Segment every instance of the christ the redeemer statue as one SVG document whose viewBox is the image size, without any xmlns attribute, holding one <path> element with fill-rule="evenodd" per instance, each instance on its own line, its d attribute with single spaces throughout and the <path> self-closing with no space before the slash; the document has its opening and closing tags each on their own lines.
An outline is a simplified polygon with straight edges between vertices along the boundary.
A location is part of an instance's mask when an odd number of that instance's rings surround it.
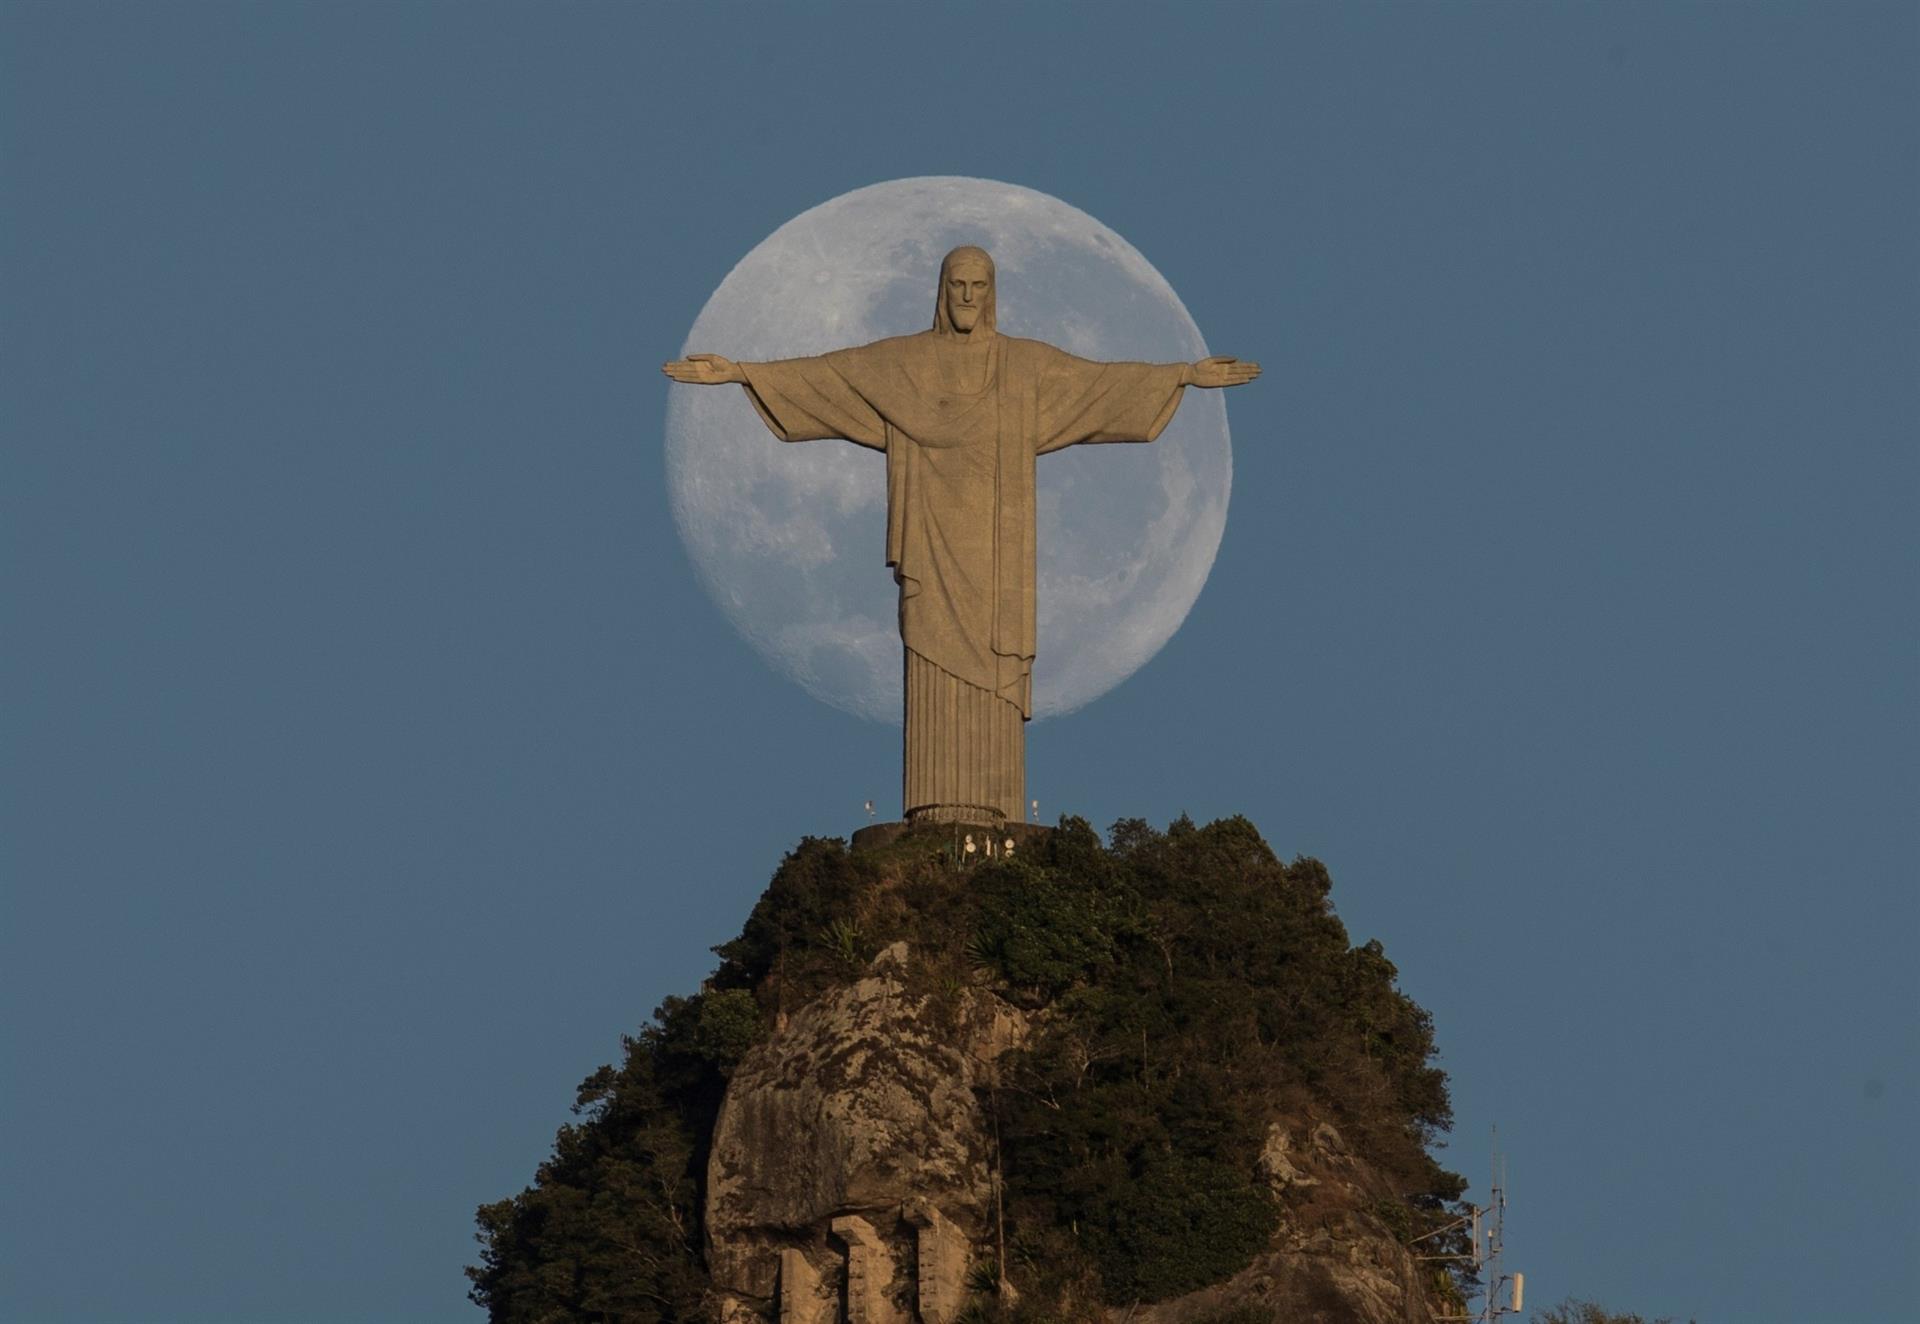
<svg viewBox="0 0 1920 1324">
<path fill-rule="evenodd" d="M 762 363 L 737 363 L 715 354 L 694 354 L 663 367 L 673 381 L 691 384 L 741 383 L 773 435 L 786 442 L 839 438 L 886 452 L 888 498 L 886 556 L 900 591 L 899 626 L 905 650 L 904 811 L 909 822 L 1003 823 L 1024 818 L 1024 722 L 1031 717 L 1031 677 L 1036 637 L 1035 458 L 1080 442 L 1152 442 L 1170 421 L 1187 386 L 1215 388 L 1244 384 L 1259 375 L 1258 365 L 1218 356 L 1190 364 L 1100 363 L 1081 359 L 1041 342 L 996 333 L 994 267 L 985 250 L 957 247 L 942 262 L 932 330 L 817 356 Z"/>
</svg>

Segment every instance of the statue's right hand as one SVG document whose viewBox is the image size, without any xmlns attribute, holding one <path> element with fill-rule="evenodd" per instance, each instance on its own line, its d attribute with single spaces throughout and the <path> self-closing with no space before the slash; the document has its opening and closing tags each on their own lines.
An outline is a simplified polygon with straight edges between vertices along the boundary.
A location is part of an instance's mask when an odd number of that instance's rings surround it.
<svg viewBox="0 0 1920 1324">
<path fill-rule="evenodd" d="M 671 361 L 663 365 L 663 372 L 674 381 L 686 384 L 712 385 L 743 382 L 747 379 L 738 364 L 722 356 L 714 354 L 694 353 L 681 360 Z"/>
</svg>

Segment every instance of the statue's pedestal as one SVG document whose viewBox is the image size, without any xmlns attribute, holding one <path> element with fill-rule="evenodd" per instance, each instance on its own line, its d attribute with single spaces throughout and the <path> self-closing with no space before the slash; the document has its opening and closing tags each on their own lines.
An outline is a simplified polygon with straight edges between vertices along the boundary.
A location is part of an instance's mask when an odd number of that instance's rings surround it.
<svg viewBox="0 0 1920 1324">
<path fill-rule="evenodd" d="M 850 843 L 851 849 L 857 852 L 887 845 L 907 835 L 952 840 L 958 847 L 971 834 L 980 853 L 997 856 L 1003 852 L 1007 841 L 1011 840 L 1017 853 L 1039 845 L 1055 829 L 1045 825 L 1016 822 L 999 824 L 927 823 L 896 821 L 872 824 L 853 832 Z"/>
</svg>

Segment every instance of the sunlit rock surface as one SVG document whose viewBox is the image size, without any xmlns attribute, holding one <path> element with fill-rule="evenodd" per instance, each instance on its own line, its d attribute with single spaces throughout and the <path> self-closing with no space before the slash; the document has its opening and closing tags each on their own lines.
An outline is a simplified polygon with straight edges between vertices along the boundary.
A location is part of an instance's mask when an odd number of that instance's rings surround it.
<svg viewBox="0 0 1920 1324">
<path fill-rule="evenodd" d="M 993 1059 L 1024 1036 L 1025 1018 L 992 995 L 969 988 L 946 1000 L 907 987 L 908 947 L 900 942 L 879 954 L 865 979 L 827 994 L 793 1015 L 783 1030 L 748 1054 L 734 1073 L 716 1128 L 709 1166 L 706 1217 L 709 1265 L 717 1291 L 763 1313 L 773 1310 L 781 1249 L 798 1247 L 825 1281 L 824 1293 L 842 1294 L 849 1242 L 833 1221 L 852 1214 L 863 1218 L 890 1259 L 876 1293 L 898 1298 L 901 1311 L 916 1309 L 917 1218 L 923 1225 L 938 1217 L 966 1247 L 989 1241 L 993 1207 L 991 1130 L 977 1092 L 989 1086 Z"/>
</svg>

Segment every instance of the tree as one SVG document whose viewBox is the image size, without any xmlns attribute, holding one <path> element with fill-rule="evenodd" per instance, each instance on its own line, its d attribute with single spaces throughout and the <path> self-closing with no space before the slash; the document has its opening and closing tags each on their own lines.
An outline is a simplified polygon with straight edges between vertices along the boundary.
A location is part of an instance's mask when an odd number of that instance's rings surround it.
<svg viewBox="0 0 1920 1324">
<path fill-rule="evenodd" d="M 483 1263 L 468 1269 L 471 1300 L 487 1309 L 494 1324 L 530 1324 L 579 1319 L 651 1324 L 690 1324 L 707 1319 L 709 1287 L 701 1246 L 701 1192 L 707 1147 L 727 1072 L 759 1035 L 757 1007 L 746 994 L 722 992 L 666 1001 L 638 1035 L 625 1038 L 622 1067 L 603 1066 L 581 1083 L 573 1110 L 583 1120 L 560 1128 L 551 1157 L 539 1167 L 534 1184 L 514 1197 L 480 1207 L 477 1216 Z"/>
<path fill-rule="evenodd" d="M 1429 1064 L 1434 1050 L 1430 1017 L 1395 987 L 1396 972 L 1377 942 L 1354 948 L 1328 905 L 1327 871 L 1313 860 L 1281 864 L 1249 821 L 1235 817 L 1199 827 L 1182 818 L 1162 833 L 1135 819 L 1114 825 L 1109 851 L 1089 852 L 1081 834 L 1062 828 L 1063 851 L 984 875 L 973 890 L 977 931 L 1012 995 L 1047 1006 L 1041 1034 L 1007 1065 L 1002 1110 L 1010 1225 L 1032 1240 L 1070 1234 L 1056 1260 L 1089 1259 L 1108 1305 L 1161 1300 L 1231 1277 L 1267 1245 L 1281 1213 L 1257 1164 L 1270 1127 L 1303 1089 L 1314 1107 L 1333 1118 L 1396 1189 L 1409 1237 L 1436 1228 L 1465 1183 L 1432 1160 L 1427 1146 L 1451 1122 L 1445 1076 Z"/>
<path fill-rule="evenodd" d="M 1651 1321 L 1637 1313 L 1617 1313 L 1606 1310 L 1596 1303 L 1568 1297 L 1557 1305 L 1532 1312 L 1532 1324 L 1677 1324 L 1671 1317 L 1662 1317 Z"/>
</svg>

